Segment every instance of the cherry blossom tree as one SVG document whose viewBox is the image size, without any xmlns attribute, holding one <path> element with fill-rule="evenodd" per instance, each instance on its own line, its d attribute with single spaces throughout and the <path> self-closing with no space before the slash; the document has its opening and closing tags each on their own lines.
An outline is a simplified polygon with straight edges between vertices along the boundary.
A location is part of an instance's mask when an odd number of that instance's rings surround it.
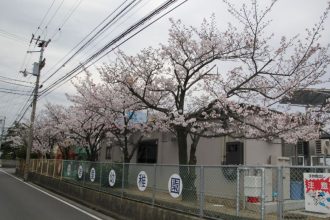
<svg viewBox="0 0 330 220">
<path fill-rule="evenodd" d="M 2 149 L 3 153 L 2 157 L 8 157 L 13 159 L 18 158 L 25 158 L 24 154 L 25 155 L 28 138 L 28 127 L 26 124 L 22 123 L 15 122 L 12 127 L 8 128 L 6 135 L 4 136 L 4 140 L 2 144 Z"/>
<path fill-rule="evenodd" d="M 128 163 L 130 162 L 140 142 L 144 136 L 152 131 L 157 127 L 156 123 L 152 122 L 147 123 L 146 118 L 136 120 L 136 116 L 140 113 L 145 114 L 147 109 L 142 105 L 140 101 L 136 99 L 128 92 L 124 88 L 114 84 L 95 84 L 88 72 L 85 78 L 78 80 L 78 82 L 74 84 L 78 94 L 74 96 L 71 96 L 70 100 L 80 106 L 84 106 L 85 109 L 98 115 L 106 125 L 107 129 L 108 138 L 112 140 L 121 150 L 124 158 L 123 162 Z"/>
<path fill-rule="evenodd" d="M 197 135 L 207 135 L 212 127 L 220 129 L 212 129 L 217 136 L 237 134 L 248 137 L 270 137 L 274 135 L 284 138 L 289 142 L 295 142 L 297 138 L 302 138 L 310 132 L 309 126 L 313 123 L 297 119 L 303 115 L 293 117 L 284 113 L 280 114 L 276 112 L 267 110 L 282 98 L 300 88 L 315 85 L 324 74 L 329 61 L 328 46 L 322 47 L 318 42 L 321 30 L 328 13 L 328 8 L 321 18 L 320 23 L 307 33 L 306 40 L 295 37 L 289 40 L 283 36 L 278 48 L 273 48 L 270 42 L 272 35 L 267 36 L 265 29 L 270 25 L 266 18 L 276 1 L 261 11 L 256 1 L 252 1 L 251 7 L 243 5 L 240 11 L 228 2 L 229 11 L 241 22 L 242 30 L 238 30 L 229 24 L 227 30 L 220 32 L 216 27 L 214 16 L 210 22 L 204 21 L 200 29 L 185 26 L 179 21 L 172 21 L 172 26 L 169 32 L 168 44 L 163 44 L 157 49 L 150 48 L 144 49 L 135 56 L 130 56 L 121 51 L 118 52 L 118 57 L 115 62 L 103 66 L 100 71 L 106 83 L 117 83 L 125 88 L 146 107 L 162 113 L 167 117 L 168 125 L 177 134 L 179 151 L 179 164 L 188 164 L 187 147 L 187 138 L 188 134 Z M 226 127 L 221 129 L 223 122 L 220 117 L 232 122 L 233 128 Z M 215 71 L 215 67 L 220 67 L 223 63 L 223 72 Z M 288 130 L 295 132 L 299 127 L 301 128 L 298 133 L 289 135 Z M 225 68 L 227 64 L 235 65 L 229 71 Z M 252 105 L 259 106 L 258 111 L 253 111 Z M 293 122 L 292 126 L 287 127 L 285 122 Z M 269 126 L 274 126 L 274 132 L 270 132 Z M 231 108 L 235 109 L 235 118 L 232 114 Z M 213 114 L 214 111 L 223 115 Z M 197 131 L 196 124 L 200 127 Z"/>
<path fill-rule="evenodd" d="M 65 123 L 68 117 L 66 110 L 63 106 L 59 105 L 54 105 L 50 103 L 45 104 L 45 109 L 40 112 L 37 117 L 36 122 L 34 136 L 34 140 L 33 149 L 38 150 L 43 149 L 47 149 L 48 151 L 52 150 L 56 145 L 61 153 L 63 159 L 68 159 L 69 155 L 70 147 L 74 146 L 74 141 L 71 137 L 69 130 L 66 123 Z"/>
<path fill-rule="evenodd" d="M 220 32 L 217 28 L 214 16 L 210 21 L 204 20 L 200 28 L 184 26 L 181 21 L 175 21 L 171 20 L 172 26 L 169 31 L 169 38 L 167 44 L 161 44 L 159 48 L 146 48 L 133 57 L 121 51 L 117 53 L 117 58 L 113 63 L 105 64 L 100 70 L 103 80 L 108 84 L 119 84 L 147 108 L 159 112 L 165 120 L 167 127 L 177 134 L 179 160 L 179 164 L 195 164 L 197 160 L 195 154 L 198 141 L 201 136 L 229 136 L 249 138 L 261 138 L 270 139 L 278 136 L 288 142 L 294 143 L 299 139 L 317 138 L 319 125 L 310 115 L 282 113 L 269 108 L 276 109 L 279 101 L 285 96 L 292 94 L 295 90 L 316 85 L 324 75 L 329 62 L 329 45 L 322 46 L 319 42 L 324 23 L 328 14 L 329 6 L 325 11 L 320 20 L 312 29 L 307 29 L 306 36 L 295 36 L 289 39 L 283 36 L 277 46 L 273 45 L 274 34 L 267 34 L 270 23 L 267 17 L 276 2 L 272 1 L 268 7 L 261 8 L 256 0 L 252 0 L 250 5 L 244 4 L 239 8 L 226 1 L 230 13 L 236 18 L 240 24 L 235 27 L 229 23 L 226 30 Z M 189 160 L 188 153 L 187 138 L 190 134 L 192 141 Z M 186 171 L 182 171 L 183 181 L 188 176 Z"/>
</svg>

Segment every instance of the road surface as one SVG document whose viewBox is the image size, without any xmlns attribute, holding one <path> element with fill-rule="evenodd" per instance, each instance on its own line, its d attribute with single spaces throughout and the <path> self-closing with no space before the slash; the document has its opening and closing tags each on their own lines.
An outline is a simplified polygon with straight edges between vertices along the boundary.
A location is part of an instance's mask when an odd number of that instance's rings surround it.
<svg viewBox="0 0 330 220">
<path fill-rule="evenodd" d="M 14 169 L 0 169 L 0 219 L 9 220 L 83 220 L 114 220 L 109 217 L 64 198 L 29 183 L 23 182 L 10 174 Z"/>
</svg>

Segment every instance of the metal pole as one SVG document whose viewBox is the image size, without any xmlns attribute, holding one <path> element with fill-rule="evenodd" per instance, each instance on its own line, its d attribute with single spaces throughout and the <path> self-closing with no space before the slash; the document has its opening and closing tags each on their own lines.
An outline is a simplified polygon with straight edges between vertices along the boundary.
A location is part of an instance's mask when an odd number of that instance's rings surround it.
<svg viewBox="0 0 330 220">
<path fill-rule="evenodd" d="M 264 220 L 265 214 L 265 169 L 263 168 L 261 168 L 262 175 L 261 178 L 261 220 Z"/>
<path fill-rule="evenodd" d="M 62 160 L 61 163 L 62 164 L 61 167 L 60 180 L 62 180 L 63 176 L 63 170 L 64 164 L 64 160 Z"/>
<path fill-rule="evenodd" d="M 237 172 L 236 176 L 237 174 L 236 185 L 236 216 L 239 216 L 240 206 L 239 196 L 240 192 L 239 188 L 240 184 L 240 170 L 238 166 L 237 168 Z"/>
<path fill-rule="evenodd" d="M 281 166 L 282 167 L 277 167 L 277 206 L 278 204 L 277 211 L 277 218 L 278 220 L 282 220 L 283 218 L 283 167 Z M 286 169 L 288 169 L 287 167 Z"/>
<path fill-rule="evenodd" d="M 40 173 L 42 176 L 43 170 L 43 159 L 41 159 L 41 164 Z"/>
<path fill-rule="evenodd" d="M 123 167 L 122 171 L 123 169 L 122 174 L 122 191 L 121 196 L 123 199 L 124 192 L 124 188 L 125 174 L 125 163 L 123 163 Z"/>
<path fill-rule="evenodd" d="M 32 172 L 34 172 L 35 168 L 35 160 L 33 158 L 32 163 Z"/>
<path fill-rule="evenodd" d="M 47 162 L 47 167 L 46 172 L 46 176 L 49 176 L 49 160 L 47 159 L 46 158 Z"/>
<path fill-rule="evenodd" d="M 53 159 L 53 178 L 55 178 L 56 166 L 56 159 Z"/>
<path fill-rule="evenodd" d="M 34 92 L 34 96 L 33 99 L 31 116 L 30 121 L 30 126 L 29 133 L 28 144 L 26 154 L 26 164 L 24 172 L 24 181 L 27 181 L 28 179 L 29 165 L 30 161 L 30 157 L 33 141 L 33 133 L 35 116 L 37 101 L 38 97 L 38 93 L 40 76 L 40 69 L 43 58 L 43 54 L 45 45 L 45 41 L 43 41 L 42 44 L 41 51 L 40 49 L 39 66 L 36 81 Z"/>
<path fill-rule="evenodd" d="M 152 202 L 152 206 L 156 205 L 155 204 L 155 198 L 157 182 L 156 183 L 157 178 L 157 174 L 156 171 L 157 173 L 157 168 L 156 164 L 152 165 L 154 166 L 154 180 L 153 187 Z"/>
<path fill-rule="evenodd" d="M 204 189 L 205 191 L 204 185 L 205 181 L 204 183 L 204 167 L 202 166 L 200 166 L 200 218 L 203 218 L 204 214 Z"/>
<path fill-rule="evenodd" d="M 100 186 L 99 191 L 101 191 L 102 187 L 102 166 L 103 168 L 102 163 L 99 163 L 100 167 Z"/>
</svg>

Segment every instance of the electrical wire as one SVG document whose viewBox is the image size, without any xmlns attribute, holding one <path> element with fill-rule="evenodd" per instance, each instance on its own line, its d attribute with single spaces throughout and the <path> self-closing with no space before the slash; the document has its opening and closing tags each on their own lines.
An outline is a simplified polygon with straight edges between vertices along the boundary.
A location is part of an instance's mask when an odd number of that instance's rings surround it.
<svg viewBox="0 0 330 220">
<path fill-rule="evenodd" d="M 11 94 L 23 96 L 21 95 L 25 96 L 24 95 L 28 96 L 30 94 L 26 93 L 21 93 L 13 91 L 9 91 L 11 90 L 7 91 L 6 90 L 4 91 L 1 90 L 2 89 L 4 88 L 0 88 L 0 89 L 0 93 Z"/>
<path fill-rule="evenodd" d="M 12 81 L 26 83 L 30 84 L 34 84 L 34 83 L 27 81 L 20 80 L 7 77 L 1 76 L 0 77 L 1 78 L 7 80 L 11 80 Z"/>
<path fill-rule="evenodd" d="M 42 32 L 41 35 L 42 36 L 47 29 L 48 27 L 51 23 L 57 14 L 59 10 L 62 6 L 64 2 L 64 0 L 62 0 L 58 7 L 56 9 L 54 13 L 49 20 L 45 26 L 45 27 Z M 47 31 L 46 33 L 44 38 L 46 39 L 47 35 Z"/>
<path fill-rule="evenodd" d="M 29 97 L 17 115 L 16 119 L 13 121 L 13 125 L 16 122 L 20 122 L 23 118 L 27 112 L 29 108 L 32 104 L 32 98 L 34 94 L 34 91 L 36 90 L 33 90 Z"/>
<path fill-rule="evenodd" d="M 103 48 L 76 67 L 69 72 L 64 76 L 60 78 L 54 82 L 46 88 L 40 92 L 40 96 L 39 97 L 48 95 L 50 92 L 62 85 L 83 71 L 82 69 L 80 72 L 76 73 L 81 67 L 81 66 L 85 66 L 85 68 L 87 68 L 94 64 L 108 54 L 133 37 L 157 21 L 183 4 L 189 0 L 186 0 L 181 3 L 175 7 L 165 13 L 144 27 L 125 40 L 125 41 L 111 49 L 111 50 L 107 52 L 92 63 L 88 64 L 89 63 L 110 47 L 116 43 L 128 34 L 136 29 L 147 21 L 167 8 L 171 5 L 177 1 L 175 0 L 169 0 L 156 9 L 148 15 L 146 16 L 130 27 L 125 31 L 106 45 Z M 70 76 L 75 75 L 72 77 Z"/>
<path fill-rule="evenodd" d="M 20 42 L 20 43 L 27 42 L 27 39 L 24 39 L 24 38 L 14 34 L 8 32 L 2 29 L 0 29 L 0 36 L 4 37 L 8 39 L 14 40 Z"/>
<path fill-rule="evenodd" d="M 121 4 L 110 14 L 98 25 L 87 34 L 81 41 L 77 44 L 63 57 L 55 64 L 53 65 L 45 75 L 46 75 L 59 64 L 72 52 L 82 43 L 95 31 L 105 22 L 117 11 L 129 0 L 126 0 Z M 61 65 L 61 69 L 63 66 L 64 65 Z M 43 84 L 45 82 L 44 80 Z"/>
<path fill-rule="evenodd" d="M 62 30 L 63 27 L 66 23 L 71 17 L 81 4 L 83 0 L 79 0 L 75 1 L 77 2 L 76 6 L 75 3 L 71 9 L 71 13 L 69 10 L 69 13 L 65 17 L 62 23 L 59 27 L 50 38 L 51 39 L 53 39 L 57 34 L 58 33 Z"/>
<path fill-rule="evenodd" d="M 13 85 L 24 87 L 33 88 L 33 86 L 24 85 L 12 82 L 10 82 L 3 80 L 0 79 L 0 83 L 1 82 Z"/>
<path fill-rule="evenodd" d="M 79 47 L 79 49 L 70 56 L 65 62 L 48 77 L 42 82 L 42 84 L 46 82 L 52 77 L 61 69 L 68 63 L 80 52 L 90 44 L 96 37 L 100 35 L 100 33 L 104 30 L 119 16 L 127 9 L 129 8 L 129 6 L 133 4 L 136 0 L 133 0 L 121 10 L 120 11 L 116 16 L 109 21 L 99 30 L 89 39 L 83 45 Z"/>
<path fill-rule="evenodd" d="M 55 0 L 53 0 L 51 4 L 48 8 L 41 21 L 34 32 L 33 36 L 36 36 L 39 30 L 40 32 L 41 28 L 41 27 L 46 19 L 52 8 L 54 6 Z M 25 53 L 23 60 L 23 61 L 20 66 L 20 70 L 26 69 L 26 65 L 31 62 L 31 54 L 29 54 L 30 56 L 28 57 L 28 53 Z M 13 81 L 24 83 L 35 84 L 30 82 L 5 77 L 0 76 L 0 78 Z M 12 99 L 11 100 L 9 96 L 6 103 L 11 102 L 9 101 L 17 100 L 17 98 Z M 29 51 L 31 48 L 31 41 L 28 46 L 26 51 Z M 33 94 L 33 90 L 30 96 L 27 100 L 26 102 L 28 102 L 32 96 Z M 34 46 L 35 49 L 36 45 L 36 43 Z M 11 95 L 15 95 L 17 94 L 13 94 Z M 25 102 L 24 107 L 26 104 Z M 21 113 L 22 112 L 18 113 L 21 114 Z M 17 75 L 18 76 L 19 72 Z M 22 104 L 21 102 L 20 105 Z M 24 67 L 25 65 L 25 69 Z M 7 106 L 9 106 L 8 104 Z M 7 108 L 8 110 L 8 107 Z"/>
<path fill-rule="evenodd" d="M 102 42 L 112 34 L 117 28 L 121 26 L 137 11 L 144 7 L 145 7 L 148 2 L 146 2 L 142 5 L 134 12 L 130 15 L 131 16 L 125 19 L 125 20 L 118 24 L 114 27 L 112 26 L 115 25 L 121 19 L 131 11 L 140 3 L 143 1 L 141 0 L 139 2 L 135 3 L 135 5 L 128 10 L 114 21 L 113 24 L 108 27 L 107 30 L 111 27 L 111 32 L 106 35 L 105 34 L 102 38 L 98 39 L 98 42 L 96 39 L 94 45 L 91 46 L 88 51 L 89 51 L 96 48 L 99 43 Z M 84 55 L 87 55 L 86 51 L 81 53 Z M 102 34 L 106 31 L 105 29 Z M 150 1 L 152 0 L 148 0 Z"/>
<path fill-rule="evenodd" d="M 35 36 L 37 34 L 38 30 L 42 29 L 41 28 L 41 26 L 45 20 L 49 13 L 55 2 L 55 0 L 53 0 L 49 8 L 48 8 L 41 21 L 37 28 L 37 29 L 34 34 Z"/>
</svg>

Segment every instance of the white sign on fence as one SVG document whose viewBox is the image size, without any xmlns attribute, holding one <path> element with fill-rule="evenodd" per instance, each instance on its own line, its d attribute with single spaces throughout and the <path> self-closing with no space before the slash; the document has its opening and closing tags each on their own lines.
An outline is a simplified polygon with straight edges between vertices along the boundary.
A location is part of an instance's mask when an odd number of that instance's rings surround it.
<svg viewBox="0 0 330 220">
<path fill-rule="evenodd" d="M 96 173 L 95 168 L 92 168 L 90 171 L 90 178 L 91 182 L 94 182 L 96 177 Z"/>
<path fill-rule="evenodd" d="M 71 174 L 71 164 L 68 164 L 67 167 L 67 176 L 70 176 Z"/>
<path fill-rule="evenodd" d="M 305 209 L 308 211 L 324 213 L 330 213 L 330 173 L 304 173 L 304 182 L 305 204 Z"/>
<path fill-rule="evenodd" d="M 145 190 L 147 187 L 148 183 L 148 179 L 147 175 L 145 171 L 142 171 L 138 174 L 137 179 L 137 185 L 139 190 L 141 191 L 145 191 Z"/>
<path fill-rule="evenodd" d="M 170 194 L 173 198 L 177 198 L 181 195 L 182 191 L 183 185 L 181 177 L 177 174 L 172 174 L 169 179 L 168 184 L 168 189 Z"/>
<path fill-rule="evenodd" d="M 81 179 L 83 175 L 83 169 L 82 165 L 79 165 L 78 170 L 78 178 Z"/>
<path fill-rule="evenodd" d="M 108 176 L 109 184 L 112 188 L 115 184 L 116 180 L 116 174 L 114 170 L 112 169 L 109 173 L 109 178 Z"/>
</svg>

